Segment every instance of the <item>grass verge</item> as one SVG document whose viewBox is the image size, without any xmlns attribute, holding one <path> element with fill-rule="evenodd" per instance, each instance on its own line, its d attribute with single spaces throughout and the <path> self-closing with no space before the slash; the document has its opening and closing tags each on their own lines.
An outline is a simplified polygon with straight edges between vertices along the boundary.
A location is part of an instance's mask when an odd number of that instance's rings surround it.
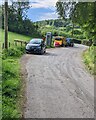
<svg viewBox="0 0 96 120">
<path fill-rule="evenodd" d="M 2 117 L 3 119 L 8 118 L 8 119 L 11 118 L 21 118 L 21 113 L 18 100 L 20 96 L 20 92 L 19 94 L 21 88 L 21 84 L 20 71 L 20 58 L 21 56 L 24 52 L 24 48 L 18 47 L 16 48 L 11 48 L 7 50 L 9 51 L 4 50 L 2 53 Z"/>
<path fill-rule="evenodd" d="M 84 62 L 88 69 L 92 75 L 96 75 L 96 71 L 95 66 L 96 62 L 95 64 L 96 59 L 96 55 L 95 50 L 96 50 L 96 46 L 91 46 L 93 47 L 89 47 L 91 48 L 89 49 L 85 51 L 84 50 L 83 56 Z"/>
</svg>

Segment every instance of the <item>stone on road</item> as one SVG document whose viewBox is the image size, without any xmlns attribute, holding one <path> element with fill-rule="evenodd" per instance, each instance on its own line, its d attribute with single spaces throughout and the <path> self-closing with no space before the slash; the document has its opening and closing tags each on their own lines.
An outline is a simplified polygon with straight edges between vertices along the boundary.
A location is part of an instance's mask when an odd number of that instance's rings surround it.
<svg viewBox="0 0 96 120">
<path fill-rule="evenodd" d="M 77 45 L 77 44 L 73 47 L 66 47 L 47 49 L 47 53 L 44 55 L 40 55 L 26 54 L 23 58 L 22 60 L 27 59 L 26 65 L 25 63 L 26 69 L 28 74 L 26 80 L 26 98 L 27 100 L 25 104 L 24 117 L 25 118 L 94 118 L 94 80 L 93 76 L 91 76 L 85 68 L 85 67 L 82 60 L 81 54 L 87 47 L 83 45 Z"/>
</svg>

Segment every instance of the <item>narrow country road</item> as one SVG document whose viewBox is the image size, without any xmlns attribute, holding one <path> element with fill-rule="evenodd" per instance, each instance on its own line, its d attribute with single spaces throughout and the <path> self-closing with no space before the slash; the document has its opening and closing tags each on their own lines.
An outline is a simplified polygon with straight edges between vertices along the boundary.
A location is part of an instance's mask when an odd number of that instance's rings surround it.
<svg viewBox="0 0 96 120">
<path fill-rule="evenodd" d="M 80 45 L 76 44 L 73 48 L 71 47 L 66 47 L 47 49 L 47 53 L 45 55 L 41 55 L 25 54 L 22 58 L 22 64 L 24 64 L 26 69 L 26 75 L 27 73 L 26 80 L 26 100 L 24 112 L 24 118 L 93 118 L 94 116 L 94 79 L 88 72 L 85 68 L 85 67 L 82 60 L 81 54 L 87 47 L 83 45 Z"/>
</svg>

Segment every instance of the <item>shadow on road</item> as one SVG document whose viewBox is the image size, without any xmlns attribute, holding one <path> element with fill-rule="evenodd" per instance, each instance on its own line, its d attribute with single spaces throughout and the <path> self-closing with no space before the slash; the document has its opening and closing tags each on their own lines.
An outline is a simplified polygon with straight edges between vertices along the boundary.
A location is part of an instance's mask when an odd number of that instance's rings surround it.
<svg viewBox="0 0 96 120">
<path fill-rule="evenodd" d="M 55 53 L 47 52 L 43 55 L 46 56 L 57 56 L 57 54 Z"/>
</svg>

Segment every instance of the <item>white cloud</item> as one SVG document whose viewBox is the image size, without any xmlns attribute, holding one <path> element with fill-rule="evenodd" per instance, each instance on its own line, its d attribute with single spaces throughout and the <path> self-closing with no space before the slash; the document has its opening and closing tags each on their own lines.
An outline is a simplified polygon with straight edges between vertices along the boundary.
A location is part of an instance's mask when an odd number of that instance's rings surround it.
<svg viewBox="0 0 96 120">
<path fill-rule="evenodd" d="M 32 8 L 47 8 L 54 9 L 55 6 L 57 1 L 59 0 L 52 0 L 54 1 L 48 0 L 30 0 L 30 2 L 32 6 Z"/>
<path fill-rule="evenodd" d="M 52 0 L 54 1 L 48 0 L 29 0 L 30 3 L 30 6 L 32 6 L 32 8 L 49 8 L 54 9 L 55 6 L 57 1 L 59 0 Z M 9 5 L 12 1 L 17 2 L 18 1 L 23 2 L 27 2 L 28 0 L 8 0 L 9 3 Z M 8 1 L 6 0 L 0 0 L 1 5 L 3 3 L 5 2 L 3 1 Z"/>
<path fill-rule="evenodd" d="M 55 8 L 56 4 L 56 2 L 59 0 L 51 0 L 53 1 L 49 0 L 30 0 L 30 4 L 32 7 L 33 8 L 42 8 L 40 9 L 45 8 L 46 9 L 47 8 L 52 10 L 54 12 L 44 13 L 41 15 L 37 17 L 38 21 L 52 19 L 57 19 L 58 17 L 57 13 L 55 12 L 56 10 L 56 6 Z"/>
<path fill-rule="evenodd" d="M 58 17 L 57 13 L 55 12 L 51 12 L 53 13 L 46 13 L 39 17 L 38 16 L 38 21 L 45 20 L 53 19 L 57 19 Z"/>
</svg>

